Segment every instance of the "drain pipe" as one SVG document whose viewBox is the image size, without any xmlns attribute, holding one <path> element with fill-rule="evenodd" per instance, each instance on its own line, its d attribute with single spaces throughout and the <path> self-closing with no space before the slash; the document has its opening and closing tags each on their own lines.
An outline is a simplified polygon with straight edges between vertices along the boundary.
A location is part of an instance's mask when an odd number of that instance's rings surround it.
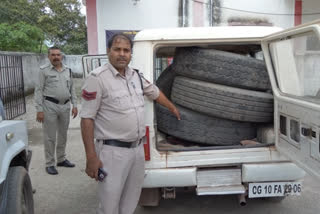
<svg viewBox="0 0 320 214">
<path fill-rule="evenodd" d="M 186 27 L 185 24 L 185 6 L 186 8 L 185 3 L 186 5 L 185 0 L 182 0 L 182 27 Z"/>
<path fill-rule="evenodd" d="M 240 206 L 245 206 L 247 204 L 246 201 L 246 194 L 239 194 L 238 197 L 239 202 Z"/>
</svg>

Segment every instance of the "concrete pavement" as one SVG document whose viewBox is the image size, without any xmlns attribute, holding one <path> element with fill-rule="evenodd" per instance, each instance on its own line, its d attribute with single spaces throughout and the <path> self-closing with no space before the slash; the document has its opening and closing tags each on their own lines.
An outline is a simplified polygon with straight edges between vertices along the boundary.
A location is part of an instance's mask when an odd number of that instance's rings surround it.
<svg viewBox="0 0 320 214">
<path fill-rule="evenodd" d="M 67 149 L 67 158 L 77 165 L 73 168 L 57 167 L 59 174 L 57 175 L 48 175 L 45 171 L 44 149 L 42 143 L 42 129 L 34 129 L 29 131 L 29 136 L 31 148 L 33 152 L 32 161 L 30 167 L 30 174 L 33 186 L 37 190 L 34 195 L 35 211 L 36 214 L 84 214 L 95 213 L 95 207 L 97 206 L 96 191 L 96 182 L 90 178 L 85 173 L 85 156 L 83 144 L 80 137 L 79 118 L 72 121 L 69 131 Z"/>
</svg>

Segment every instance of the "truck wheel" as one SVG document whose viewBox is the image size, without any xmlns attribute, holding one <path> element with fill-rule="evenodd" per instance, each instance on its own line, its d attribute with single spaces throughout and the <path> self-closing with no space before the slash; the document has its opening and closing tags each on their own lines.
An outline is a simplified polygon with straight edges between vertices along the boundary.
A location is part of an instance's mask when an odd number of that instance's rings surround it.
<svg viewBox="0 0 320 214">
<path fill-rule="evenodd" d="M 250 122 L 270 122 L 273 118 L 273 96 L 268 93 L 242 89 L 221 85 L 215 84 L 178 76 L 174 81 L 171 94 L 171 100 L 180 105 L 201 113 L 216 117 L 232 120 Z"/>
<path fill-rule="evenodd" d="M 239 145 L 241 140 L 252 139 L 256 137 L 256 128 L 254 123 L 250 123 L 227 120 L 219 118 L 211 117 L 185 108 L 178 105 L 176 105 L 180 113 L 181 117 L 180 121 L 166 108 L 160 105 L 156 104 L 156 108 L 157 124 L 159 130 L 169 135 L 188 141 L 205 144 L 214 145 Z"/>
<path fill-rule="evenodd" d="M 271 87 L 264 61 L 260 60 L 254 58 L 228 52 L 210 49 L 206 49 L 191 47 L 186 48 L 177 48 L 174 59 L 173 68 L 177 73 L 179 75 L 214 83 L 240 88 L 264 91 L 269 90 Z"/>
<path fill-rule="evenodd" d="M 165 95 L 166 97 L 170 98 L 171 94 L 171 90 L 174 79 L 175 75 L 176 77 L 176 72 L 172 69 L 172 65 L 170 65 L 162 72 L 156 82 L 156 84 L 159 88 Z"/>
<path fill-rule="evenodd" d="M 13 214 L 34 214 L 33 194 L 31 182 L 28 173 L 24 167 L 18 166 L 16 167 L 12 167 L 9 169 L 8 176 L 8 196 L 7 205 L 8 213 Z"/>
</svg>

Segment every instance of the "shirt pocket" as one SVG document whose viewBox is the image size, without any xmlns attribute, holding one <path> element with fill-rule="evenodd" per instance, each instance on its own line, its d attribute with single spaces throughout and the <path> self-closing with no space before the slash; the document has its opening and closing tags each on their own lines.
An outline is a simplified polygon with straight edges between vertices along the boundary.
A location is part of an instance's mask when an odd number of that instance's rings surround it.
<svg viewBox="0 0 320 214">
<path fill-rule="evenodd" d="M 51 86 L 57 86 L 58 80 L 58 79 L 57 75 L 48 75 L 46 79 L 46 83 Z"/>
<path fill-rule="evenodd" d="M 121 90 L 119 91 L 115 91 L 111 93 L 109 102 L 112 108 L 114 108 L 120 110 L 127 110 L 133 107 L 131 100 L 130 93 L 129 95 L 128 91 Z"/>
<path fill-rule="evenodd" d="M 69 71 L 65 73 L 64 78 L 65 83 L 67 88 L 68 88 L 69 91 L 71 87 L 71 82 L 69 70 L 67 70 Z"/>
<path fill-rule="evenodd" d="M 136 98 L 137 102 L 137 106 L 139 107 L 144 106 L 144 99 L 143 90 L 142 92 L 141 88 L 136 88 L 135 92 L 137 99 Z"/>
<path fill-rule="evenodd" d="M 131 84 L 133 85 L 134 95 L 134 105 L 137 107 L 143 107 L 144 105 L 144 99 L 143 88 L 142 84 L 143 84 L 140 80 L 139 76 L 138 78 L 137 78 L 133 80 L 132 80 Z"/>
</svg>

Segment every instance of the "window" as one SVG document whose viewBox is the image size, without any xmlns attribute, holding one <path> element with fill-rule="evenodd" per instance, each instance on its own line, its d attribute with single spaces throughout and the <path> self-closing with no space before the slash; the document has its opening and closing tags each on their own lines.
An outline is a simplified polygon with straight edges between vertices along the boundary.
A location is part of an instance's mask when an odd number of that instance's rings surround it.
<svg viewBox="0 0 320 214">
<path fill-rule="evenodd" d="M 318 37 L 313 33 L 308 33 L 296 37 L 288 38 L 271 43 L 270 46 L 271 55 L 279 88 L 282 92 L 296 96 L 307 98 L 314 98 L 310 100 L 320 99 L 320 45 Z M 312 49 L 310 46 L 312 42 Z"/>
</svg>

